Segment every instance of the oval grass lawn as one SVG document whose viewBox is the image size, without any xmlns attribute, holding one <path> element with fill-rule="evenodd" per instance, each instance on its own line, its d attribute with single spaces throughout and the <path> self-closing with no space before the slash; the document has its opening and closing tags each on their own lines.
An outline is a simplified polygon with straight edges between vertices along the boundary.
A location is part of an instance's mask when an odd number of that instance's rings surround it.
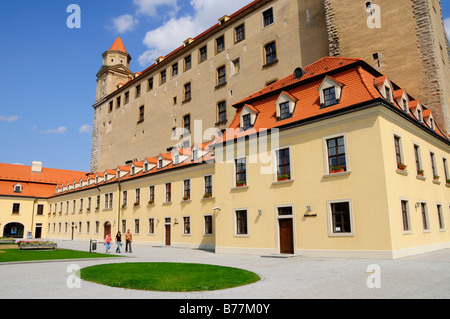
<svg viewBox="0 0 450 319">
<path fill-rule="evenodd" d="M 200 264 L 172 263 L 116 263 L 93 266 L 81 269 L 80 274 L 81 279 L 109 286 L 130 289 L 157 291 L 185 292 L 194 291 L 207 291 L 225 289 L 250 284 L 259 281 L 260 277 L 256 274 L 245 270 L 234 268 L 219 266 Z"/>
</svg>

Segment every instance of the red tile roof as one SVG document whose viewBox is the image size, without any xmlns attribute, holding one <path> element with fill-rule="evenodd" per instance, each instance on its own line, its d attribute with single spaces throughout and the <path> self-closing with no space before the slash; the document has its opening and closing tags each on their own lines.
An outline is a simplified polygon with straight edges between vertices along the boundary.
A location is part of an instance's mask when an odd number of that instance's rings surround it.
<svg viewBox="0 0 450 319">
<path fill-rule="evenodd" d="M 120 36 L 115 40 L 115 41 L 109 50 L 110 51 L 121 51 L 125 53 L 127 53 L 126 49 L 122 40 Z"/>
</svg>

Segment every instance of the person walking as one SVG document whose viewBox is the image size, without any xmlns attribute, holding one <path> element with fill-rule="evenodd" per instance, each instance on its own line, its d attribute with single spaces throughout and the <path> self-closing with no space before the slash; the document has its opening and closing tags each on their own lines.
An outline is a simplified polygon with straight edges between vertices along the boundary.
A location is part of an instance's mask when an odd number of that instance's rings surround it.
<svg viewBox="0 0 450 319">
<path fill-rule="evenodd" d="M 111 238 L 110 234 L 107 234 L 105 237 L 105 241 L 104 239 L 105 243 L 106 253 L 109 253 L 109 251 L 111 248 Z"/>
<path fill-rule="evenodd" d="M 129 249 L 129 253 L 132 253 L 132 249 L 131 245 L 132 241 L 132 235 L 130 231 L 130 229 L 128 229 L 126 235 L 125 233 L 126 245 L 125 252 L 128 252 Z"/>
<path fill-rule="evenodd" d="M 119 230 L 116 236 L 116 242 L 117 246 L 116 253 L 121 253 L 120 248 L 122 244 L 122 236 L 120 231 Z"/>
</svg>

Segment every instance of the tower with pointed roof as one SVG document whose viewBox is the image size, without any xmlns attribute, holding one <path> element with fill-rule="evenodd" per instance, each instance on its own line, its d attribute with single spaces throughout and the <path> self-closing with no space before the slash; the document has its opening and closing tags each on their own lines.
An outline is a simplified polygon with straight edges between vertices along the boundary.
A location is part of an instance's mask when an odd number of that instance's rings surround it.
<svg viewBox="0 0 450 319">
<path fill-rule="evenodd" d="M 128 53 L 120 36 L 118 36 L 110 48 L 110 49 L 103 53 L 103 64 L 97 75 L 97 82 L 96 101 L 99 101 L 117 89 L 120 84 L 128 82 L 129 80 L 133 78 L 133 73 L 129 70 L 131 57 Z"/>
</svg>

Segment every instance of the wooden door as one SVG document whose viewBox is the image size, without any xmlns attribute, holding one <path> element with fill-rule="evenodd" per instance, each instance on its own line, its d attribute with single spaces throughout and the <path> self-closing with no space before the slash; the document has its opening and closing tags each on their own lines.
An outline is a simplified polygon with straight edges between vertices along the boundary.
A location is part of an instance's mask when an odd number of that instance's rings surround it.
<svg viewBox="0 0 450 319">
<path fill-rule="evenodd" d="M 171 244 L 171 225 L 165 225 L 165 244 L 166 246 L 170 246 Z"/>
<path fill-rule="evenodd" d="M 104 228 L 104 236 L 103 238 L 107 237 L 105 236 L 107 235 L 111 235 L 111 225 L 108 221 L 108 223 L 105 223 Z"/>
<path fill-rule="evenodd" d="M 294 254 L 294 248 L 293 227 L 293 222 L 291 218 L 286 218 L 288 219 L 279 219 L 279 223 L 280 245 L 280 253 L 283 254 Z"/>
</svg>

